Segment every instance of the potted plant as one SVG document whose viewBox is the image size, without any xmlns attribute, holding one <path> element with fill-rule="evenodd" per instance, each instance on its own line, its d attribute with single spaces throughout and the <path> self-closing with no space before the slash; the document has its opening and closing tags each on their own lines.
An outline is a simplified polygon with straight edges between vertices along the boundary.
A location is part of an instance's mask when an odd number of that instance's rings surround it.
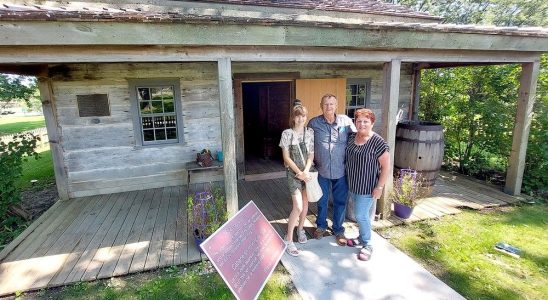
<svg viewBox="0 0 548 300">
<path fill-rule="evenodd" d="M 427 196 L 431 193 L 431 187 L 424 184 L 424 179 L 413 169 L 403 169 L 399 172 L 399 176 L 394 181 L 393 189 L 390 194 L 390 198 L 394 204 L 394 211 L 395 215 L 403 219 L 407 219 L 411 216 L 413 209 L 419 202 L 423 198 Z"/>
<path fill-rule="evenodd" d="M 200 244 L 217 230 L 223 224 L 227 221 L 227 214 L 225 197 L 221 188 L 210 189 L 196 192 L 192 195 L 189 195 L 187 199 L 187 213 L 190 227 L 192 231 L 198 250 L 201 252 Z"/>
</svg>

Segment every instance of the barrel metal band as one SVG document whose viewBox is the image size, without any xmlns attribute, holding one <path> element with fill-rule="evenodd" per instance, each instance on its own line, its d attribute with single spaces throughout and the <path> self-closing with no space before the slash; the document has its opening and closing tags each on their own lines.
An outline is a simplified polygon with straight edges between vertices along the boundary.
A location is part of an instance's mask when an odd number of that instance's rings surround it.
<svg viewBox="0 0 548 300">
<path fill-rule="evenodd" d="M 444 139 L 428 141 L 424 141 L 415 139 L 411 139 L 402 137 L 396 137 L 396 143 L 397 141 L 414 142 L 418 142 L 421 144 L 433 144 L 444 143 Z"/>
<path fill-rule="evenodd" d="M 417 172 L 422 173 L 426 173 L 439 172 L 441 168 L 437 168 L 439 169 L 425 170 L 416 170 Z M 400 169 L 407 169 L 410 167 L 402 167 L 395 165 L 394 166 L 395 168 Z"/>
</svg>

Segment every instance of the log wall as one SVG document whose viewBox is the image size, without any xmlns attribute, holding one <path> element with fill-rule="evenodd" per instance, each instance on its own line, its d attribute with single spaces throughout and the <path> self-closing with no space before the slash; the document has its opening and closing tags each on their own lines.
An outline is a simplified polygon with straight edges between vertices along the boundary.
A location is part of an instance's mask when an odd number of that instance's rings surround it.
<svg viewBox="0 0 548 300">
<path fill-rule="evenodd" d="M 187 179 L 183 164 L 195 158 L 195 153 L 204 148 L 209 148 L 214 152 L 221 149 L 221 132 L 217 67 L 216 63 L 184 63 L 80 64 L 55 66 L 50 68 L 57 119 L 64 167 L 67 174 L 69 197 L 77 197 L 184 184 Z M 181 98 L 178 104 L 182 105 L 184 130 L 182 143 L 169 145 L 143 146 L 136 145 L 128 79 L 150 79 L 169 78 L 179 78 Z M 381 129 L 382 64 L 316 64 L 294 63 L 233 63 L 233 73 L 251 73 L 300 72 L 300 78 L 371 78 L 371 107 L 378 117 L 376 127 Z M 108 94 L 111 115 L 104 117 L 79 117 L 75 95 Z M 400 107 L 404 108 L 406 116 L 411 96 L 411 69 L 403 65 L 400 91 Z M 213 175 L 207 174 L 192 180 L 209 180 L 222 177 L 222 172 Z"/>
</svg>

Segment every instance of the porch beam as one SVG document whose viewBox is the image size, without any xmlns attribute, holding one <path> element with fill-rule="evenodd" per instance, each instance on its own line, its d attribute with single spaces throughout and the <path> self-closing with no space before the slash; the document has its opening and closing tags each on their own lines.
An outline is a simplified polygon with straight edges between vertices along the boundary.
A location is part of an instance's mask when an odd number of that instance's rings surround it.
<svg viewBox="0 0 548 300">
<path fill-rule="evenodd" d="M 509 194 L 516 195 L 520 194 L 525 164 L 526 153 L 535 97 L 540 63 L 538 60 L 535 62 L 522 64 L 518 102 L 513 133 L 512 150 L 511 150 L 504 191 Z"/>
<path fill-rule="evenodd" d="M 83 46 L 79 45 L 71 46 L 23 46 L 19 45 L 9 46 L 0 46 L 0 68 L 13 72 L 12 65 L 70 63 L 110 63 L 133 62 L 179 62 L 216 61 L 223 57 L 231 57 L 232 62 L 347 62 L 355 63 L 360 62 L 382 63 L 397 59 L 403 62 L 436 64 L 436 66 L 443 64 L 454 66 L 458 66 L 482 63 L 495 64 L 521 63 L 534 62 L 538 57 L 540 53 L 520 51 L 487 51 L 465 50 L 435 50 L 431 49 L 402 51 L 398 50 L 382 50 L 318 47 L 306 47 L 288 46 L 284 47 L 262 46 L 138 46 L 110 45 L 98 46 Z"/>
<path fill-rule="evenodd" d="M 417 68 L 417 64 L 413 64 L 412 85 L 412 96 L 409 114 L 408 117 L 411 120 L 418 120 L 418 115 L 420 100 L 420 91 L 421 73 L 421 69 Z"/>
<path fill-rule="evenodd" d="M 232 81 L 231 58 L 220 58 L 218 62 L 219 101 L 220 109 L 222 144 L 224 159 L 224 176 L 225 190 L 227 205 L 227 209 L 229 216 L 234 215 L 238 210 L 237 178 L 235 142 L 235 138 L 236 134 L 235 129 L 234 106 L 234 98 Z"/>
<path fill-rule="evenodd" d="M 38 84 L 46 126 L 49 142 L 53 160 L 54 172 L 59 199 L 64 200 L 69 199 L 68 180 L 67 172 L 63 156 L 63 152 L 60 143 L 61 133 L 60 135 L 56 111 L 56 106 L 51 79 L 46 77 L 38 77 Z"/>
<path fill-rule="evenodd" d="M 475 32 L 457 32 L 429 30 L 422 30 L 418 28 L 384 28 L 376 26 L 358 25 L 351 28 L 337 28 L 330 24 L 283 24 L 269 25 L 258 19 L 248 19 L 245 24 L 214 23 L 209 20 L 195 23 L 154 23 L 75 21 L 0 21 L 0 38 L 4 45 L 27 45 L 31 46 L 52 45 L 82 45 L 86 46 L 103 45 L 204 45 L 212 46 L 225 45 L 250 45 L 336 47 L 353 47 L 373 49 L 447 49 L 533 51 L 548 52 L 548 44 L 542 31 L 537 34 L 521 35 L 498 34 Z M 253 20 L 260 24 L 252 24 Z"/>
<path fill-rule="evenodd" d="M 389 177 L 385 185 L 382 196 L 379 200 L 378 210 L 382 219 L 386 219 L 390 216 L 391 208 L 391 203 L 388 198 L 388 196 L 393 186 L 393 171 L 394 153 L 396 133 L 398 102 L 400 81 L 401 60 L 393 60 L 392 61 L 384 64 L 383 71 L 382 113 L 382 122 L 381 129 L 384 134 L 384 140 L 388 143 L 390 150 L 390 162 Z"/>
</svg>

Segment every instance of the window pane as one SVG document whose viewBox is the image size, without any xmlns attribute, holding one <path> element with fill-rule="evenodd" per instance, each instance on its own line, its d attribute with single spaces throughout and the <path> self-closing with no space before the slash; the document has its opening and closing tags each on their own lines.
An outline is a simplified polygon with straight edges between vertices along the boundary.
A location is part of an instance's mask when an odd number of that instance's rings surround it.
<svg viewBox="0 0 548 300">
<path fill-rule="evenodd" d="M 351 90 L 347 89 L 346 100 L 346 106 L 351 106 L 352 100 L 352 95 L 348 92 Z"/>
<path fill-rule="evenodd" d="M 347 114 L 346 112 L 347 116 L 349 116 L 353 121 L 354 119 L 354 115 L 355 109 L 351 108 L 349 109 L 347 109 Z"/>
<path fill-rule="evenodd" d="M 152 130 L 143 130 L 143 137 L 144 141 L 154 141 L 154 131 Z"/>
<path fill-rule="evenodd" d="M 164 100 L 164 108 L 165 112 L 173 112 L 175 111 L 174 106 L 173 98 L 169 99 Z"/>
<path fill-rule="evenodd" d="M 142 125 L 144 129 L 149 128 L 153 128 L 153 124 L 152 119 L 151 117 L 143 117 L 142 120 Z"/>
<path fill-rule="evenodd" d="M 358 100 L 358 104 L 356 105 L 365 106 L 365 99 L 366 95 L 365 90 L 365 85 L 360 85 L 359 87 Z"/>
<path fill-rule="evenodd" d="M 357 85 L 350 85 L 351 90 L 351 94 L 354 95 L 358 94 L 357 93 Z"/>
<path fill-rule="evenodd" d="M 165 129 L 155 129 L 156 140 L 165 140 L 166 138 Z"/>
<path fill-rule="evenodd" d="M 173 95 L 173 88 L 171 87 L 166 87 L 162 89 L 162 97 L 164 100 L 168 100 L 169 99 L 173 100 L 174 96 Z"/>
<path fill-rule="evenodd" d="M 177 139 L 177 133 L 176 128 L 167 128 L 166 131 L 167 135 L 167 139 Z"/>
<path fill-rule="evenodd" d="M 155 113 L 163 113 L 162 101 L 152 101 L 152 112 Z"/>
<path fill-rule="evenodd" d="M 154 117 L 154 128 L 161 128 L 165 127 L 164 121 L 164 117 L 162 116 L 158 116 L 160 117 Z"/>
<path fill-rule="evenodd" d="M 165 121 L 166 127 L 176 127 L 177 124 L 176 120 L 176 116 L 174 115 L 167 115 L 169 116 L 165 116 Z"/>
<path fill-rule="evenodd" d="M 160 88 L 151 88 L 151 94 L 152 100 L 161 100 L 162 98 L 162 89 Z"/>
<path fill-rule="evenodd" d="M 138 93 L 138 99 L 141 100 L 150 100 L 150 90 L 147 88 L 139 87 L 141 88 L 137 88 Z"/>
<path fill-rule="evenodd" d="M 151 113 L 151 109 L 150 102 L 146 101 L 148 102 L 141 102 L 139 103 L 140 107 L 141 114 L 147 114 Z"/>
</svg>

